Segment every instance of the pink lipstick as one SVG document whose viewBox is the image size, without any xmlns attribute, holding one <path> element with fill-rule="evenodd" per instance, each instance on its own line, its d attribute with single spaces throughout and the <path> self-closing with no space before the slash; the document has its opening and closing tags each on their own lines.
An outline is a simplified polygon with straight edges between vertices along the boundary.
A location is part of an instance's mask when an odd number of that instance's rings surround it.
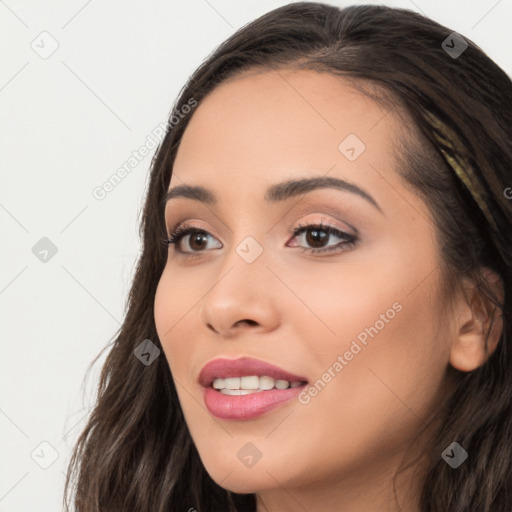
<svg viewBox="0 0 512 512">
<path fill-rule="evenodd" d="M 211 361 L 204 366 L 197 380 L 204 388 L 204 398 L 205 404 L 210 413 L 220 419 L 244 420 L 256 418 L 275 408 L 288 402 L 299 394 L 308 382 L 305 377 L 296 375 L 266 362 L 248 357 L 244 357 L 236 359 L 218 358 Z"/>
</svg>

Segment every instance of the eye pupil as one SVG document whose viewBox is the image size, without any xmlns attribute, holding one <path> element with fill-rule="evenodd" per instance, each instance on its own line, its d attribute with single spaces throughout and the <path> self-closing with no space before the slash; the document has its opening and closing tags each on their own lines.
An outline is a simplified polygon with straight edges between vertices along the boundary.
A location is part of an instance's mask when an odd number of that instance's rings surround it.
<svg viewBox="0 0 512 512">
<path fill-rule="evenodd" d="M 323 247 L 322 241 L 323 243 L 330 235 L 323 230 L 316 229 L 312 229 L 307 231 L 306 237 L 307 243 L 314 247 Z"/>
<path fill-rule="evenodd" d="M 207 237 L 205 233 L 196 233 L 196 234 L 190 237 L 190 239 L 189 243 L 192 249 L 195 250 L 199 250 L 203 249 L 206 245 L 207 241 Z M 199 246 L 195 246 L 196 241 L 197 243 L 198 241 Z"/>
</svg>

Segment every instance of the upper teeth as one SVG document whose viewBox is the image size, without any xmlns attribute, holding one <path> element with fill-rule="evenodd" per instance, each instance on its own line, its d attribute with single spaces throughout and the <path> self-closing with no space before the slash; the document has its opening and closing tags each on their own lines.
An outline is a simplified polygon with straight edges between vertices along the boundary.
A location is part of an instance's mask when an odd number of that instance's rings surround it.
<svg viewBox="0 0 512 512">
<path fill-rule="evenodd" d="M 286 380 L 275 379 L 267 376 L 242 376 L 244 377 L 218 378 L 213 380 L 213 388 L 223 391 L 234 390 L 252 390 L 257 392 L 266 390 L 270 390 L 274 388 L 281 389 L 286 389 L 289 387 L 297 387 L 301 385 L 301 382 L 290 382 Z M 245 393 L 236 393 L 239 394 L 247 394 Z M 232 393 L 224 393 L 228 395 Z"/>
</svg>

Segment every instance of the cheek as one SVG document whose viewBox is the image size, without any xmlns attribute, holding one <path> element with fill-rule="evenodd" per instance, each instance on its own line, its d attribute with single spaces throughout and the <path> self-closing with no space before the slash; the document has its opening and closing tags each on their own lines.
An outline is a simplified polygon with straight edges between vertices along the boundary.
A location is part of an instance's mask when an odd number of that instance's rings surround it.
<svg viewBox="0 0 512 512">
<path fill-rule="evenodd" d="M 179 378 L 181 374 L 188 365 L 183 363 L 192 360 L 194 352 L 194 341 L 191 335 L 194 331 L 190 324 L 191 318 L 199 313 L 193 308 L 200 308 L 199 303 L 201 296 L 201 288 L 199 283 L 194 283 L 194 276 L 190 272 L 186 280 L 179 280 L 177 275 L 171 275 L 170 268 L 166 267 L 159 282 L 155 295 L 154 306 L 154 313 L 156 329 L 166 357 L 169 363 L 173 377 Z M 188 336 L 190 343 L 186 342 Z"/>
<path fill-rule="evenodd" d="M 409 408 L 415 411 L 429 409 L 431 400 L 442 383 L 449 362 L 449 346 L 447 334 L 439 335 L 439 317 L 441 297 L 437 272 L 427 272 L 431 267 L 420 268 L 396 261 L 387 268 L 378 265 L 368 266 L 365 270 L 340 268 L 335 272 L 317 271 L 306 279 L 295 282 L 294 291 L 298 297 L 307 298 L 307 309 L 296 301 L 282 310 L 289 315 L 288 322 L 296 328 L 296 339 L 300 341 L 300 349 L 310 357 L 311 374 L 318 384 L 309 396 L 304 396 L 304 402 L 310 401 L 312 418 L 327 411 L 345 424 L 347 411 L 354 417 L 370 419 L 379 412 L 391 422 L 395 413 L 411 416 Z"/>
<path fill-rule="evenodd" d="M 154 302 L 154 312 L 156 325 L 160 338 L 163 342 L 167 337 L 172 337 L 177 329 L 185 321 L 189 320 L 193 314 L 193 308 L 198 305 L 205 293 L 205 281 L 199 277 L 199 273 L 193 269 L 182 269 L 178 271 L 168 263 L 164 269 L 156 290 Z"/>
<path fill-rule="evenodd" d="M 374 279 L 364 285 L 347 275 L 337 281 L 330 279 L 323 283 L 316 280 L 315 291 L 298 286 L 295 292 L 309 298 L 308 306 L 318 314 L 318 319 L 304 309 L 304 315 L 295 314 L 297 337 L 301 342 L 300 347 L 308 356 L 312 379 L 308 392 L 303 393 L 302 400 L 296 407 L 295 422 L 284 422 L 282 431 L 273 433 L 273 442 L 280 446 L 287 447 L 287 435 L 301 439 L 302 455 L 316 461 L 321 452 L 325 470 L 337 466 L 380 457 L 393 452 L 409 440 L 422 425 L 422 421 L 435 406 L 434 399 L 445 374 L 449 353 L 442 341 L 437 338 L 437 310 L 434 299 L 438 285 L 432 280 L 410 294 L 411 288 L 399 282 L 380 286 Z M 298 468 L 304 461 L 294 452 Z"/>
</svg>

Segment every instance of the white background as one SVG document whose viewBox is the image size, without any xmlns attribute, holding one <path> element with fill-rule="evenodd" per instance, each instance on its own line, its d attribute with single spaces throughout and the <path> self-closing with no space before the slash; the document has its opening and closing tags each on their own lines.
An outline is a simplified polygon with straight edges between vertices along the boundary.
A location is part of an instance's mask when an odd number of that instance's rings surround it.
<svg viewBox="0 0 512 512">
<path fill-rule="evenodd" d="M 91 406 L 105 352 L 84 383 L 89 362 L 111 341 L 123 318 L 125 303 L 139 250 L 138 225 L 153 149 L 103 201 L 93 197 L 92 190 L 106 181 L 166 118 L 178 93 L 188 77 L 209 53 L 239 27 L 287 1 L 192 0 L 187 2 L 153 1 L 87 0 L 32 2 L 20 0 L 0 0 L 0 337 L 2 345 L 0 364 L 0 512 L 61 511 L 64 475 L 72 448 Z M 511 42 L 512 0 L 357 2 L 327 2 L 340 7 L 357 3 L 379 3 L 419 11 L 474 41 L 512 76 L 512 46 Z M 31 250 L 42 237 L 48 237 L 59 251 L 45 263 L 39 260 Z M 31 48 L 31 43 L 49 48 L 50 40 L 40 41 L 45 30 L 58 42 L 58 49 L 45 60 Z M 49 443 L 59 456 L 47 470 L 40 467 L 51 462 L 52 449 L 42 441 Z"/>
</svg>

